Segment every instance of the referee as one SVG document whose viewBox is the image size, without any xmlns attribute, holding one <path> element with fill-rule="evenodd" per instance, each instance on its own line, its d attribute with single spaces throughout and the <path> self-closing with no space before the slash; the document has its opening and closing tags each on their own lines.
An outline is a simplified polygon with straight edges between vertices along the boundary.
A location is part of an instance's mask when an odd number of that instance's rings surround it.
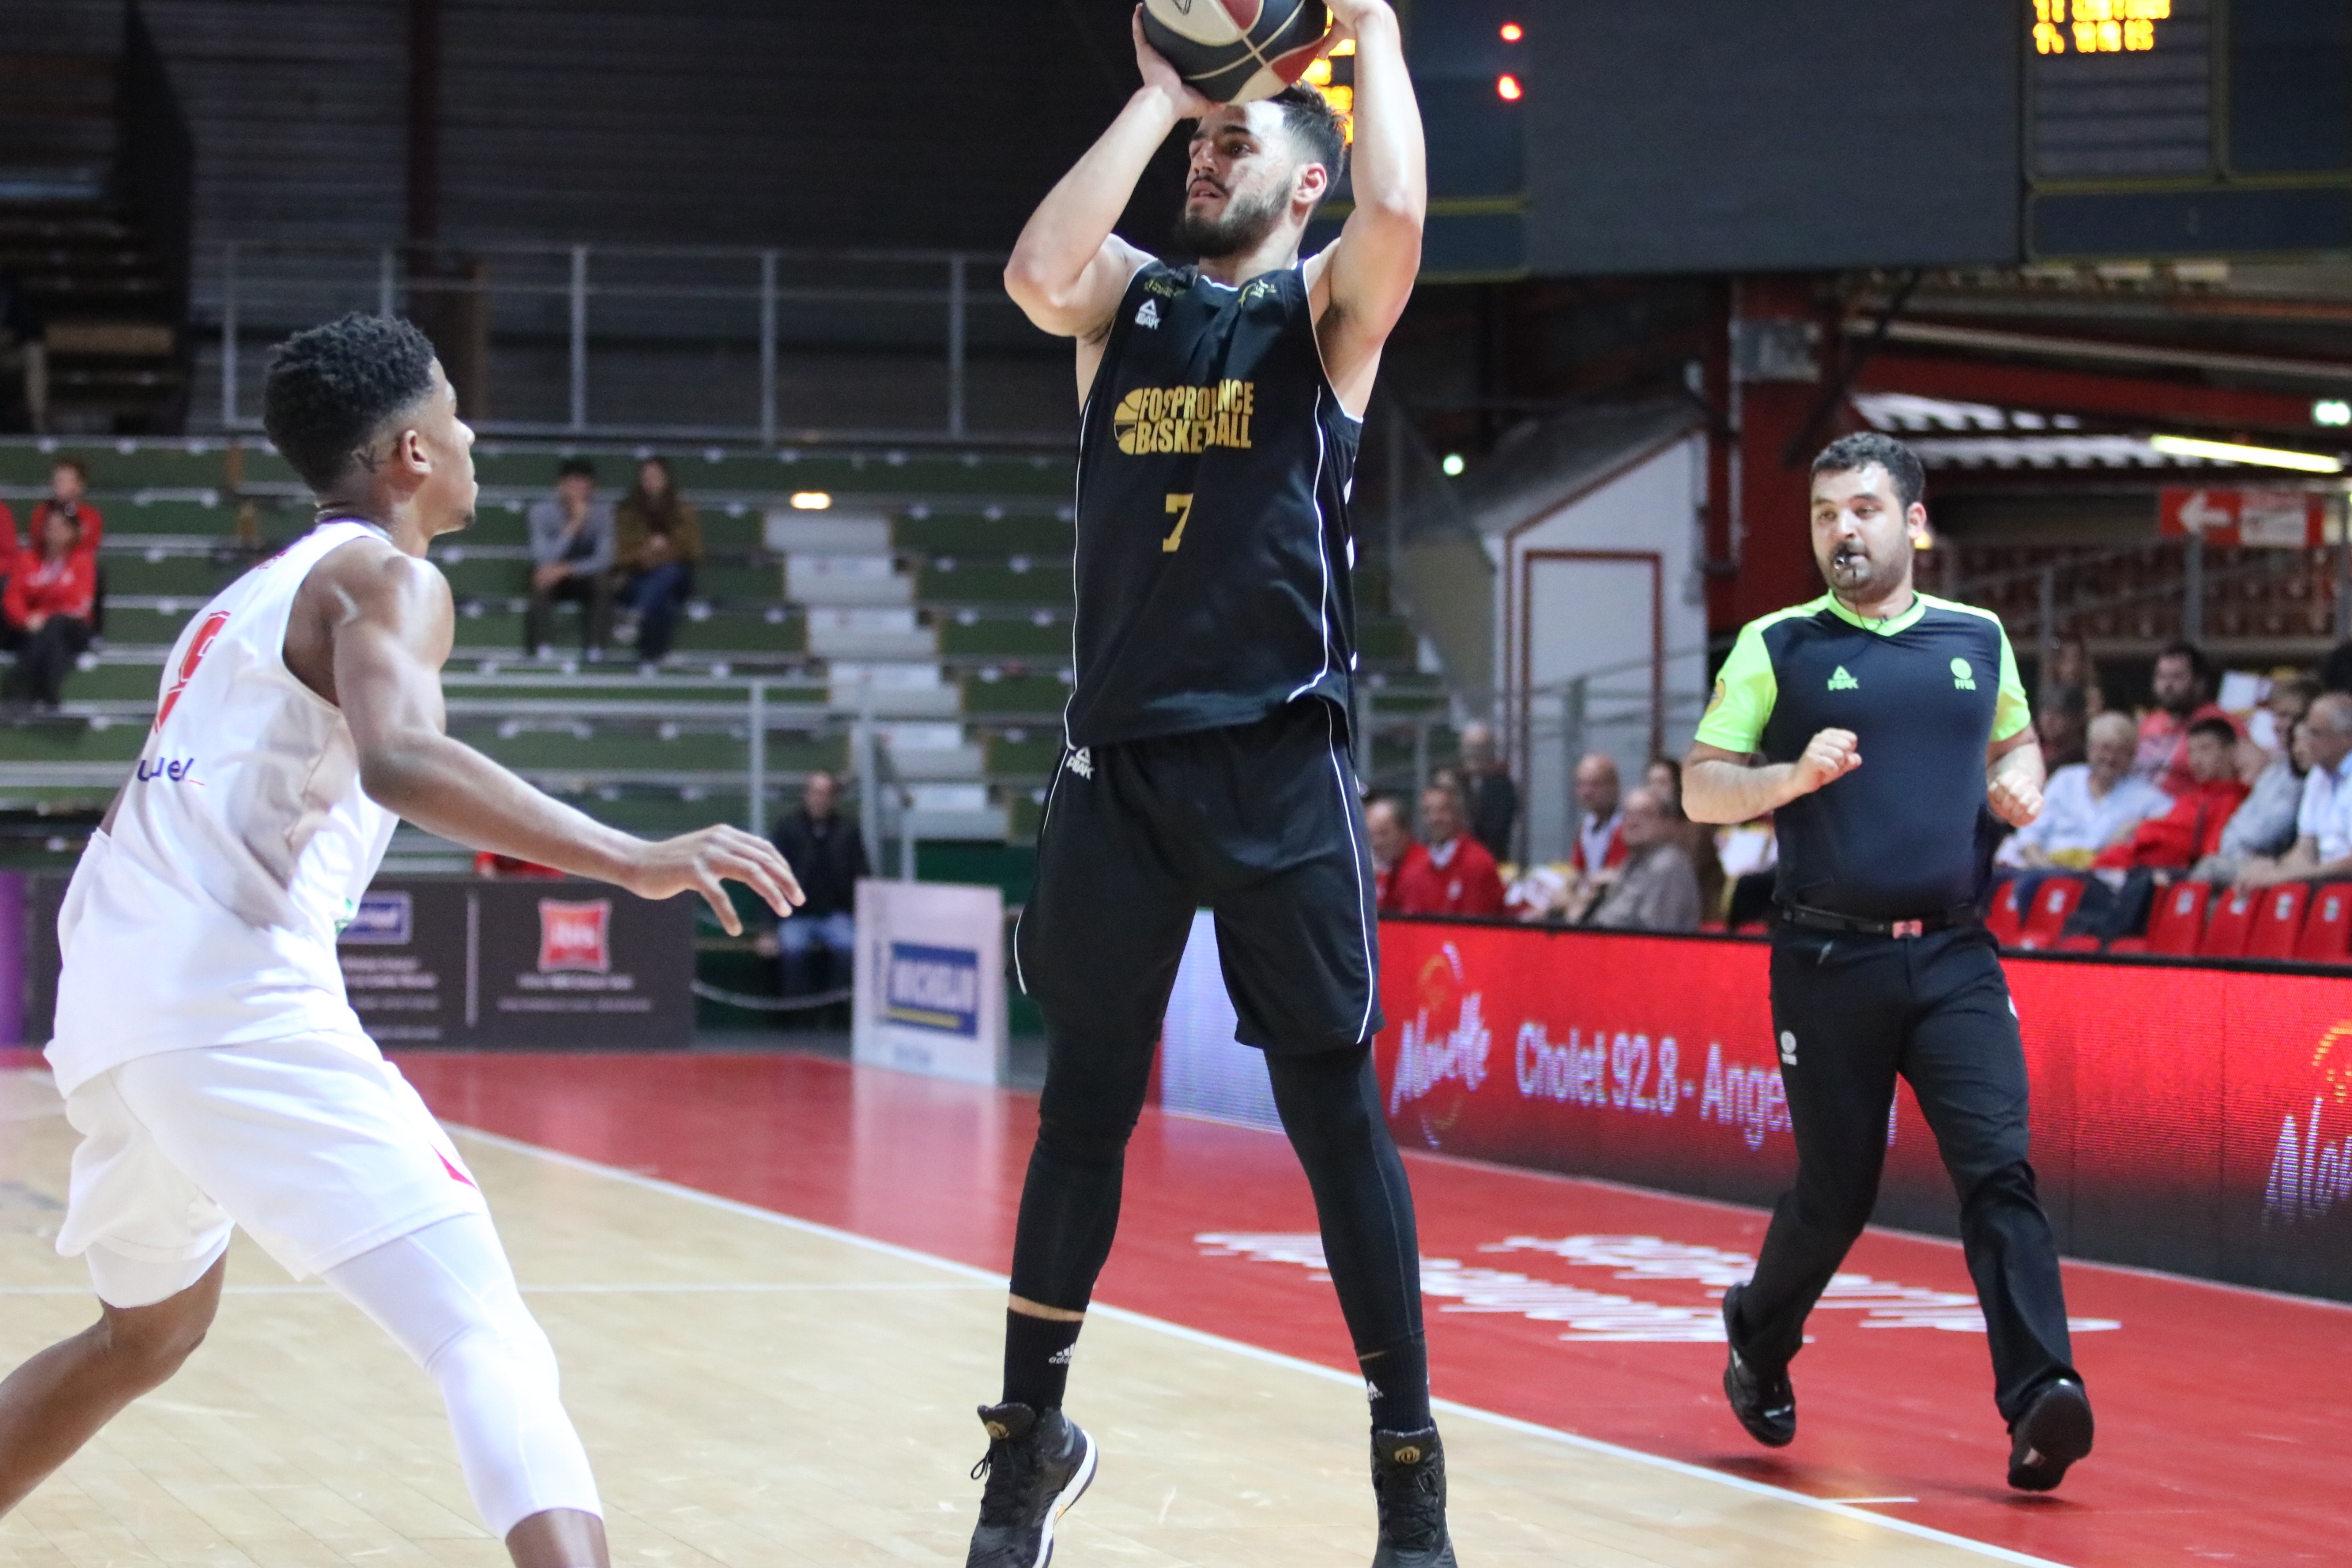
<svg viewBox="0 0 2352 1568">
<path fill-rule="evenodd" d="M 1810 1312 L 1873 1213 L 1897 1073 L 1910 1080 L 1961 1200 L 1961 1241 L 1988 1328 L 1999 1408 L 2011 1433 L 2010 1486 L 2050 1490 L 2092 1447 L 2092 1413 L 2072 1358 L 2055 1245 L 2028 1162 L 2028 1080 L 2018 1024 L 1994 941 L 1979 920 L 2000 822 L 2021 826 L 2040 813 L 2044 770 L 2010 646 L 1996 616 L 1916 592 L 1913 562 L 1927 528 L 1922 467 L 1901 442 L 1867 432 L 1833 442 L 1812 463 L 1811 541 L 1828 594 L 1747 625 L 1723 668 L 1685 769 L 1685 807 L 1695 820 L 1730 825 L 1774 812 L 1780 848 L 1770 980 L 1775 1031 L 1799 1160 L 1796 1185 L 1778 1203 L 1752 1280 L 1727 1292 L 1723 1309 L 1730 1352 L 1724 1384 L 1735 1415 L 1759 1443 L 1780 1447 L 1796 1436 L 1795 1399 L 1788 1374 Z"/>
<path fill-rule="evenodd" d="M 1418 268 L 1425 190 L 1423 136 L 1395 16 L 1384 0 L 1329 0 L 1333 44 L 1355 40 L 1352 209 L 1332 245 L 1302 258 L 1306 226 L 1349 162 L 1343 125 L 1324 98 L 1300 87 L 1243 106 L 1207 103 L 1135 31 L 1141 89 L 1029 219 L 1005 272 L 1008 289 L 1035 325 L 1075 341 L 1080 416 L 1075 556 L 1074 690 L 1066 717 L 1067 749 L 1044 805 L 1034 889 L 1013 936 L 1016 972 L 1046 1026 L 1047 1066 L 1013 1248 L 1001 1401 L 980 1411 L 991 1442 L 968 1568 L 1044 1568 L 1056 1523 L 1095 1473 L 1096 1444 L 1060 1408 L 1082 1323 L 1118 1226 L 1125 1148 L 1147 1094 L 1162 1017 L 1195 910 L 1209 907 L 1241 1040 L 1265 1051 L 1275 1103 L 1312 1189 L 1328 1271 L 1367 1384 L 1379 1568 L 1452 1568 L 1443 1454 L 1430 1410 L 1413 1209 L 1402 1162 L 1385 1125 L 1369 1045 L 1380 1026 L 1373 873 L 1348 745 L 1354 648 L 1348 504 L 1362 417 L 1386 337 L 1406 304 Z M 1149 161 L 1181 121 L 1195 121 L 1175 242 L 1195 263 L 1163 263 L 1112 232 Z"/>
</svg>

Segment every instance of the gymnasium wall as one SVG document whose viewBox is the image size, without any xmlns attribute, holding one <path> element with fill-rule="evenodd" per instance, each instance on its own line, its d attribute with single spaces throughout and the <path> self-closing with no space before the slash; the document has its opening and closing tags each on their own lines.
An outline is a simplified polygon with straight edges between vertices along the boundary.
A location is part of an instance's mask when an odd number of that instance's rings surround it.
<svg viewBox="0 0 2352 1568">
<path fill-rule="evenodd" d="M 544 239 L 727 244 L 1008 247 L 1029 209 L 1115 112 L 1135 80 L 1124 6 L 1099 0 L 1043 0 L 1018 5 L 904 5 L 886 9 L 802 0 L 443 0 L 443 234 L 453 240 Z M 405 226 L 408 8 L 403 0 L 149 0 L 145 13 L 178 88 L 196 147 L 198 240 L 265 237 L 397 240 Z M 0 27 L 22 47 L 108 53 L 120 42 L 124 0 L 0 0 Z M 1156 241 L 1178 199 L 1172 171 L 1149 208 Z"/>
<path fill-rule="evenodd" d="M 2014 4 L 1891 5 L 1883 0 L 1810 0 L 1801 5 L 1713 0 L 1634 5 L 1615 0 L 1542 0 L 1529 6 L 1528 267 L 1537 274 L 1711 273 L 2015 261 L 2020 252 L 2020 14 Z"/>
<path fill-rule="evenodd" d="M 2059 957 L 2004 957 L 2023 1030 L 2033 1098 L 2033 1164 L 2062 1247 L 2074 1257 L 2352 1300 L 2352 977 Z M 1756 941 L 1556 931 L 1442 921 L 1382 921 L 1382 1005 L 1388 1023 L 1376 1047 L 1391 1122 L 1403 1145 L 1768 1206 L 1795 1168 L 1769 1006 L 1766 944 Z M 1957 1229 L 1957 1200 L 1908 1089 L 1898 1093 L 1877 1217 L 1882 1224 L 1949 1235 Z"/>
</svg>

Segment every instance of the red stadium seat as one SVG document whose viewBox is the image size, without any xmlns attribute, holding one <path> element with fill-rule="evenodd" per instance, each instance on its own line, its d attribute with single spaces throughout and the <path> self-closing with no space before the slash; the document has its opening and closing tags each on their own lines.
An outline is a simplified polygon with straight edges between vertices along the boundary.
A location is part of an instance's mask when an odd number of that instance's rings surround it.
<svg viewBox="0 0 2352 1568">
<path fill-rule="evenodd" d="M 2018 883 L 2014 879 L 2002 881 L 1996 892 L 1987 920 L 1987 929 L 2002 946 L 2016 946 L 2021 929 L 2021 913 L 2017 903 Z"/>
<path fill-rule="evenodd" d="M 2344 963 L 2352 951 L 2352 882 L 2323 884 L 2313 890 L 2310 906 L 2294 956 L 2314 963 Z"/>
<path fill-rule="evenodd" d="M 2080 879 L 2054 877 L 2043 880 L 2034 892 L 2032 908 L 2027 914 L 2016 945 L 2028 950 L 2057 948 L 2067 919 L 2081 902 L 2084 889 Z"/>
<path fill-rule="evenodd" d="M 2279 885 L 2262 890 L 2252 928 L 2246 943 L 2245 957 L 2284 960 L 2294 957 L 2311 889 L 2305 883 Z"/>
<path fill-rule="evenodd" d="M 2202 934 L 2212 888 L 2207 883 L 2184 881 L 2161 890 L 2149 918 L 2146 939 L 2123 939 L 2111 945 L 2111 952 L 2140 952 L 2184 957 L 2195 953 Z"/>
<path fill-rule="evenodd" d="M 2197 950 L 2197 956 L 2210 958 L 2237 958 L 2242 956 L 2265 889 L 2238 889 L 2221 900 L 2213 910 Z"/>
</svg>

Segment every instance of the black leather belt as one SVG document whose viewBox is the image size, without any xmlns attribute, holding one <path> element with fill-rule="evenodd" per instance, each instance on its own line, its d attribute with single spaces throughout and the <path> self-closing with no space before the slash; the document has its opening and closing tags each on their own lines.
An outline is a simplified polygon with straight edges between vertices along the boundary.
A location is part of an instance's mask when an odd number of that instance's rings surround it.
<svg viewBox="0 0 2352 1568">
<path fill-rule="evenodd" d="M 1916 938 L 1929 932 L 1976 922 L 1979 919 L 1973 906 L 1957 906 L 1936 914 L 1912 920 L 1891 921 L 1873 920 L 1800 905 L 1783 904 L 1777 906 L 1784 922 L 1799 927 L 1845 933 L 1902 939 Z"/>
</svg>

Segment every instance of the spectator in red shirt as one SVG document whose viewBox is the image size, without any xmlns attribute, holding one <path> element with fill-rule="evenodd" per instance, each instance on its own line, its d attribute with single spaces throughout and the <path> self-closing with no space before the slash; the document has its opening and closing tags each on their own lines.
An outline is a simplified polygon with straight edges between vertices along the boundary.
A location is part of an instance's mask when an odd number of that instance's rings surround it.
<svg viewBox="0 0 2352 1568">
<path fill-rule="evenodd" d="M 1422 794 L 1422 811 L 1424 843 L 1408 853 L 1400 866 L 1395 879 L 1398 912 L 1499 917 L 1504 908 L 1504 889 L 1492 854 L 1465 832 L 1467 812 L 1458 793 L 1445 786 L 1433 786 Z"/>
<path fill-rule="evenodd" d="M 16 664 L 0 685 L 0 696 L 12 702 L 32 701 L 37 708 L 52 711 L 59 704 L 63 678 L 89 643 L 96 593 L 95 554 L 82 544 L 79 526 L 71 511 L 51 510 L 43 516 L 37 549 L 29 545 L 19 551 L 0 603 L 0 647 L 16 653 Z"/>
<path fill-rule="evenodd" d="M 1398 886 L 1400 874 L 1408 859 L 1421 852 L 1396 802 L 1386 795 L 1373 795 L 1364 804 L 1365 826 L 1374 868 L 1377 908 L 1382 913 L 1399 912 Z"/>
<path fill-rule="evenodd" d="M 27 523 L 27 543 L 37 547 L 46 517 L 57 511 L 75 518 L 79 524 L 81 546 L 95 553 L 102 542 L 103 520 L 99 509 L 87 500 L 89 481 L 87 467 L 78 458 L 65 458 L 58 459 L 51 468 L 51 496 L 34 506 Z"/>
<path fill-rule="evenodd" d="M 2199 784 L 2189 757 L 2189 736 L 2194 724 L 2214 719 L 2231 727 L 2233 736 L 2242 735 L 2234 720 L 2212 700 L 2217 680 L 2215 668 L 2200 648 L 2186 641 L 2174 641 L 2158 653 L 2151 681 L 2157 708 L 2141 721 L 2133 773 L 2179 800 L 2194 794 Z"/>
<path fill-rule="evenodd" d="M 2189 727 L 2184 748 L 2190 764 L 2190 784 L 2174 795 L 2173 807 L 2160 816 L 2143 821 L 2128 839 L 2100 853 L 2092 864 L 2105 870 L 2144 868 L 2182 870 L 2218 850 L 2224 827 L 2250 790 L 2238 775 L 2235 752 L 2241 735 L 2226 716 L 2199 718 Z"/>
</svg>

